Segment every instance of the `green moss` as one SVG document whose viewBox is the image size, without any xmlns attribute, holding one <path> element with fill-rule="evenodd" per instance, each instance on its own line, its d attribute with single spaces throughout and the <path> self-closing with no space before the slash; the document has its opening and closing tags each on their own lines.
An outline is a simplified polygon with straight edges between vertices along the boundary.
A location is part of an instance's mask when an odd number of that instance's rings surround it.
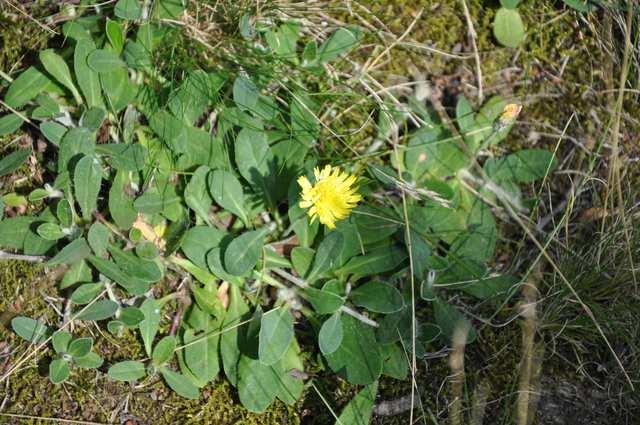
<svg viewBox="0 0 640 425">
<path fill-rule="evenodd" d="M 7 5 L 0 9 L 0 69 L 6 73 L 10 73 L 21 68 L 28 62 L 29 56 L 39 49 L 46 47 L 47 41 L 52 35 L 36 24 L 35 20 L 43 19 L 52 12 L 51 3 L 48 7 L 44 2 L 33 2 L 42 4 L 38 5 L 34 4 L 28 11 L 33 20 L 27 19 L 17 10 Z"/>
</svg>

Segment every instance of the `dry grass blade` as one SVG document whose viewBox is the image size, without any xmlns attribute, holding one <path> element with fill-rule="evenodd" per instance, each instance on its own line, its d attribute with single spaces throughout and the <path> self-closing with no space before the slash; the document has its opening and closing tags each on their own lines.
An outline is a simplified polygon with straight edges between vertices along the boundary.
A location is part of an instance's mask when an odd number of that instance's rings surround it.
<svg viewBox="0 0 640 425">
<path fill-rule="evenodd" d="M 632 249 L 631 248 L 631 238 L 629 232 L 629 224 L 624 210 L 625 204 L 622 189 L 621 172 L 620 149 L 619 145 L 621 121 L 623 110 L 624 95 L 628 77 L 630 65 L 630 57 L 633 46 L 631 39 L 635 1 L 628 1 L 626 18 L 624 30 L 625 37 L 624 42 L 623 62 L 620 74 L 619 83 L 618 94 L 615 106 L 613 127 L 611 133 L 611 164 L 609 170 L 607 193 L 612 185 L 615 192 L 616 201 L 611 204 L 616 203 L 621 212 L 621 216 L 623 227 L 629 264 L 630 265 L 636 293 L 638 292 L 638 286 Z M 605 210 L 607 209 L 606 204 L 610 195 L 608 192 L 605 202 Z"/>
<path fill-rule="evenodd" d="M 467 341 L 467 335 L 469 331 L 467 324 L 456 326 L 452 339 L 452 351 L 449 357 L 449 364 L 451 371 L 450 383 L 452 400 L 449 406 L 449 422 L 453 425 L 463 425 L 462 407 L 463 391 L 465 382 L 464 359 L 464 353 Z"/>
<path fill-rule="evenodd" d="M 537 298 L 537 282 L 540 278 L 539 273 L 534 273 L 531 277 L 528 283 L 524 284 L 522 288 L 523 296 L 524 300 L 521 306 L 521 314 L 524 318 L 522 326 L 522 355 L 520 369 L 519 389 L 517 403 L 517 415 L 518 425 L 529 425 L 535 416 L 535 406 L 532 406 L 533 394 L 536 392 L 533 384 L 533 378 L 536 373 L 534 369 L 536 365 L 534 361 L 535 345 L 535 339 L 537 324 L 537 312 L 536 308 Z"/>
</svg>

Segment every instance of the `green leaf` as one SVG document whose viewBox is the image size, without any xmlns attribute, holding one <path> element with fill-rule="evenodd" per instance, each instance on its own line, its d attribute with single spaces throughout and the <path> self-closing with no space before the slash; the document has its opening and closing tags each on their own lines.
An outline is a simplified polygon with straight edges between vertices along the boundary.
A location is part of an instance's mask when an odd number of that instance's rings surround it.
<svg viewBox="0 0 640 425">
<path fill-rule="evenodd" d="M 123 27 L 121 23 L 117 21 L 107 18 L 105 26 L 105 32 L 108 39 L 115 52 L 118 54 L 121 53 L 124 46 L 125 37 Z"/>
<path fill-rule="evenodd" d="M 207 336 L 210 332 L 215 332 L 216 328 L 212 324 L 219 324 L 219 322 L 213 322 L 208 320 L 202 334 L 196 336 L 193 331 L 189 330 L 184 333 L 184 342 L 186 346 L 184 349 L 184 356 L 185 362 L 189 369 L 193 374 L 206 382 L 214 380 L 220 369 L 218 354 L 220 335 L 215 335 Z"/>
<path fill-rule="evenodd" d="M 160 320 L 160 312 L 161 306 L 158 301 L 147 297 L 140 307 L 140 309 L 144 315 L 144 320 L 140 322 L 138 326 L 145 349 L 148 356 L 151 356 L 152 352 L 152 347 L 155 336 L 158 332 Z"/>
<path fill-rule="evenodd" d="M 235 146 L 235 157 L 238 168 L 243 178 L 249 182 L 256 193 L 260 193 L 264 196 L 266 200 L 272 204 L 275 202 L 272 195 L 274 187 L 275 159 L 271 151 L 267 142 L 267 136 L 265 132 L 245 128 L 241 130 L 236 139 Z"/>
<path fill-rule="evenodd" d="M 19 115 L 14 113 L 3 116 L 0 120 L 0 137 L 2 137 L 13 133 L 21 127 L 23 120 Z"/>
<path fill-rule="evenodd" d="M 160 110 L 152 115 L 149 124 L 153 131 L 164 141 L 165 141 L 170 149 L 176 152 L 186 152 L 188 149 L 187 132 L 187 128 L 184 123 L 165 110 Z"/>
<path fill-rule="evenodd" d="M 163 213 L 168 208 L 180 203 L 181 199 L 174 191 L 168 190 L 160 194 L 157 188 L 152 188 L 148 190 L 134 201 L 134 208 L 140 212 L 146 214 L 150 214 Z"/>
<path fill-rule="evenodd" d="M 176 347 L 176 338 L 172 336 L 165 336 L 157 343 L 153 350 L 152 357 L 152 363 L 157 367 L 161 366 L 167 362 L 172 358 L 174 351 Z"/>
<path fill-rule="evenodd" d="M 86 258 L 92 253 L 89 246 L 84 238 L 78 238 L 67 245 L 51 259 L 47 263 L 48 266 L 52 266 L 64 263 L 65 264 L 72 264 Z"/>
<path fill-rule="evenodd" d="M 156 282 L 162 278 L 163 272 L 155 261 L 146 260 L 136 256 L 130 251 L 124 251 L 111 244 L 108 248 L 110 254 L 120 269 L 129 276 L 140 281 L 152 283 Z"/>
<path fill-rule="evenodd" d="M 93 338 L 79 338 L 72 341 L 69 345 L 68 349 L 68 353 L 73 357 L 81 358 L 87 355 L 91 350 L 93 346 Z"/>
<path fill-rule="evenodd" d="M 365 308 L 373 312 L 380 313 L 392 313 L 401 310 L 404 305 L 403 299 L 401 293 L 393 286 L 385 282 L 374 280 L 357 287 L 348 295 L 354 304 Z"/>
<path fill-rule="evenodd" d="M 115 15 L 120 18 L 128 20 L 133 20 L 140 19 L 142 15 L 142 8 L 137 0 L 118 0 L 115 6 L 114 11 Z"/>
<path fill-rule="evenodd" d="M 293 326 L 293 318 L 287 307 L 280 307 L 273 309 L 262 315 L 259 337 L 259 344 L 258 353 L 260 361 L 266 365 L 273 365 L 280 360 L 286 351 L 294 335 Z"/>
<path fill-rule="evenodd" d="M 334 353 L 341 345 L 343 337 L 343 331 L 340 312 L 336 312 L 327 319 L 322 325 L 318 335 L 318 344 L 321 351 L 325 356 Z"/>
<path fill-rule="evenodd" d="M 91 217 L 93 212 L 97 207 L 97 202 L 102 180 L 102 169 L 97 158 L 93 156 L 85 156 L 76 163 L 74 174 L 74 185 L 75 197 L 81 209 L 83 218 L 88 221 Z"/>
<path fill-rule="evenodd" d="M 525 28 L 519 13 L 515 10 L 502 7 L 496 13 L 493 24 L 493 31 L 496 38 L 502 45 L 513 48 L 517 47 L 523 40 L 525 36 Z"/>
<path fill-rule="evenodd" d="M 74 304 L 81 305 L 87 304 L 93 300 L 104 288 L 104 283 L 88 283 L 78 286 L 71 295 L 70 299 Z"/>
<path fill-rule="evenodd" d="M 383 374 L 399 380 L 403 380 L 406 379 L 408 372 L 408 356 L 399 344 L 388 344 L 381 346 L 381 353 L 384 361 L 383 366 Z"/>
<path fill-rule="evenodd" d="M 48 327 L 39 321 L 23 316 L 13 317 L 11 321 L 12 328 L 16 334 L 26 340 L 35 344 L 39 343 L 45 340 L 48 336 L 49 331 Z"/>
<path fill-rule="evenodd" d="M 91 226 L 87 234 L 87 239 L 88 243 L 96 255 L 100 256 L 104 256 L 106 253 L 106 249 L 109 243 L 111 233 L 107 227 L 101 223 L 96 221 Z"/>
<path fill-rule="evenodd" d="M 61 199 L 56 206 L 56 216 L 62 227 L 67 228 L 71 227 L 73 223 L 73 212 L 70 204 L 67 199 Z"/>
<path fill-rule="evenodd" d="M 238 326 L 243 320 L 245 315 L 249 312 L 249 308 L 243 299 L 241 291 L 236 285 L 231 285 L 228 293 L 229 299 L 229 306 L 223 320 L 222 327 L 223 332 L 220 339 L 220 352 L 224 370 L 228 380 L 233 386 L 237 385 L 238 378 L 237 369 L 240 352 L 238 344 L 239 332 Z"/>
<path fill-rule="evenodd" d="M 90 268 L 85 260 L 81 260 L 71 265 L 71 266 L 66 272 L 60 283 L 60 289 L 65 289 L 78 283 L 91 282 L 92 278 L 92 272 Z"/>
<path fill-rule="evenodd" d="M 506 295 L 517 285 L 520 283 L 520 279 L 510 275 L 501 275 L 499 276 L 492 276 L 469 282 L 459 286 L 452 286 L 451 289 L 458 289 L 480 299 L 488 299 L 501 296 Z"/>
<path fill-rule="evenodd" d="M 116 53 L 110 50 L 100 49 L 96 49 L 89 54 L 87 58 L 87 65 L 94 71 L 101 74 L 110 73 L 117 71 L 120 69 L 124 68 L 125 64 Z"/>
<path fill-rule="evenodd" d="M 209 217 L 209 211 L 213 201 L 207 188 L 207 176 L 209 172 L 209 167 L 205 166 L 201 166 L 195 170 L 195 171 L 185 189 L 184 194 L 184 198 L 187 205 L 195 212 L 198 217 L 211 226 L 211 221 Z"/>
<path fill-rule="evenodd" d="M 224 266 L 227 272 L 235 276 L 241 276 L 250 271 L 256 264 L 261 254 L 264 243 L 264 239 L 269 230 L 267 227 L 254 231 L 248 231 L 233 239 L 228 246 L 224 253 Z"/>
<path fill-rule="evenodd" d="M 57 54 L 53 49 L 48 49 L 40 51 L 39 58 L 47 72 L 50 74 L 63 85 L 70 90 L 76 101 L 79 105 L 83 103 L 82 99 L 74 83 L 68 66 L 62 57 Z"/>
<path fill-rule="evenodd" d="M 160 371 L 162 375 L 169 387 L 173 390 L 179 395 L 185 398 L 190 399 L 199 399 L 199 392 L 197 387 L 188 380 L 185 376 L 166 368 L 161 368 Z"/>
<path fill-rule="evenodd" d="M 484 169 L 488 176 L 498 182 L 507 181 L 513 181 L 521 183 L 531 183 L 544 177 L 556 167 L 557 163 L 554 153 L 543 149 L 525 149 L 499 159 L 491 158 L 485 162 Z"/>
<path fill-rule="evenodd" d="M 116 336 L 121 336 L 122 332 L 125 327 L 124 323 L 118 320 L 112 320 L 107 323 L 107 330 L 112 334 Z"/>
<path fill-rule="evenodd" d="M 82 357 L 78 358 L 74 358 L 74 364 L 80 368 L 91 369 L 96 369 L 100 367 L 103 363 L 103 358 L 99 355 L 93 352 L 89 352 L 88 354 Z"/>
<path fill-rule="evenodd" d="M 420 179 L 426 176 L 436 178 L 440 178 L 452 176 L 469 163 L 469 158 L 459 144 L 460 140 L 452 138 L 449 132 L 444 131 L 440 125 L 432 128 L 423 128 L 413 133 L 409 142 L 408 146 L 405 150 L 405 162 L 408 170 L 416 180 Z"/>
<path fill-rule="evenodd" d="M 368 425 L 371 418 L 378 388 L 378 382 L 377 380 L 360 391 L 347 405 L 343 410 L 335 424 L 346 425 Z"/>
<path fill-rule="evenodd" d="M 108 202 L 110 214 L 116 225 L 121 229 L 129 229 L 137 217 L 137 212 L 134 208 L 134 204 L 132 196 L 129 195 L 127 189 L 131 183 L 129 179 L 128 172 L 122 170 L 117 172 L 109 192 L 109 198 Z"/>
<path fill-rule="evenodd" d="M 270 48 L 279 56 L 292 62 L 297 63 L 296 45 L 299 37 L 299 24 L 291 22 L 282 24 L 277 30 L 268 31 L 265 35 L 265 38 Z"/>
<path fill-rule="evenodd" d="M 161 18 L 175 19 L 179 18 L 184 13 L 185 7 L 182 0 L 159 0 L 155 2 L 156 8 L 154 11 L 154 17 L 157 13 L 157 17 L 163 19 Z"/>
<path fill-rule="evenodd" d="M 59 354 L 66 352 L 70 343 L 72 339 L 72 335 L 67 332 L 62 330 L 58 330 L 53 334 L 52 339 L 52 344 L 55 351 Z"/>
<path fill-rule="evenodd" d="M 119 111 L 128 105 L 135 97 L 137 93 L 137 86 L 132 83 L 129 78 L 129 74 L 127 70 L 123 65 L 110 72 L 104 72 L 100 73 L 100 80 L 104 96 L 107 100 L 107 105 L 115 112 Z"/>
<path fill-rule="evenodd" d="M 355 33 L 351 30 L 344 28 L 340 28 L 330 36 L 328 40 L 323 43 L 318 49 L 317 54 L 318 62 L 325 63 L 335 59 L 352 48 L 358 41 Z"/>
<path fill-rule="evenodd" d="M 147 291 L 149 286 L 149 283 L 129 275 L 122 270 L 117 265 L 110 261 L 94 256 L 92 256 L 87 259 L 97 270 L 108 278 L 117 283 L 133 295 L 141 295 Z"/>
<path fill-rule="evenodd" d="M 44 137 L 50 142 L 56 146 L 59 146 L 60 142 L 67 131 L 66 127 L 60 124 L 53 122 L 42 122 L 39 127 Z"/>
<path fill-rule="evenodd" d="M 306 44 L 302 54 L 303 62 L 303 66 L 306 66 L 315 61 L 317 57 L 317 51 L 318 47 L 315 40 L 312 40 Z"/>
<path fill-rule="evenodd" d="M 433 303 L 434 311 L 434 317 L 436 322 L 440 328 L 443 337 L 446 343 L 451 343 L 455 332 L 458 327 L 464 328 L 468 329 L 466 341 L 467 344 L 473 342 L 476 338 L 476 332 L 472 325 L 457 308 L 436 297 Z"/>
<path fill-rule="evenodd" d="M 76 317 L 77 320 L 98 321 L 106 319 L 113 316 L 118 309 L 118 304 L 112 300 L 104 299 L 105 300 L 100 300 L 89 306 L 81 313 Z"/>
<path fill-rule="evenodd" d="M 300 376 L 294 376 L 294 372 L 300 372 L 304 371 L 304 366 L 300 354 L 300 348 L 297 342 L 294 338 L 288 349 L 283 357 L 281 361 L 271 367 L 272 379 L 277 385 L 276 393 L 276 397 L 287 405 L 291 406 L 295 405 L 298 400 L 301 396 L 305 386 Z"/>
<path fill-rule="evenodd" d="M 498 120 L 504 109 L 507 103 L 502 97 L 496 95 L 492 97 L 486 102 L 485 102 L 476 115 L 476 122 L 478 127 L 475 131 L 479 134 L 480 139 L 483 139 L 483 146 L 494 145 L 503 140 L 507 135 L 513 126 L 513 123 L 509 124 L 504 128 L 499 131 L 495 132 L 493 128 L 494 123 Z"/>
<path fill-rule="evenodd" d="M 95 134 L 86 128 L 77 127 L 68 130 L 60 142 L 60 147 L 58 159 L 58 172 L 72 171 L 69 166 L 76 155 L 82 154 L 87 155 L 92 155 L 95 150 Z"/>
<path fill-rule="evenodd" d="M 138 361 L 127 360 L 114 364 L 109 368 L 107 373 L 110 378 L 117 381 L 132 382 L 142 378 L 147 374 L 143 363 Z"/>
<path fill-rule="evenodd" d="M 44 91 L 51 81 L 48 77 L 32 65 L 23 72 L 12 82 L 7 91 L 4 100 L 7 105 L 15 109 L 20 108 L 36 97 L 36 96 Z"/>
<path fill-rule="evenodd" d="M 315 253 L 314 249 L 302 247 L 294 247 L 291 252 L 291 260 L 293 267 L 297 274 L 301 276 L 305 276 L 309 270 Z"/>
<path fill-rule="evenodd" d="M 203 113 L 211 100 L 215 100 L 218 88 L 213 86 L 209 74 L 201 70 L 197 70 L 189 73 L 178 88 L 171 94 L 167 105 L 173 115 L 181 119 L 186 124 L 192 125 Z"/>
<path fill-rule="evenodd" d="M 90 53 L 97 49 L 92 39 L 83 39 L 77 41 L 74 53 L 74 69 L 78 83 L 86 101 L 87 106 L 104 108 L 104 102 L 102 96 L 100 82 L 98 73 L 89 67 L 87 63 L 87 59 Z"/>
<path fill-rule="evenodd" d="M 598 4 L 595 0 L 563 0 L 565 4 L 576 10 L 580 12 L 589 12 L 594 10 L 597 8 Z"/>
<path fill-rule="evenodd" d="M 308 94 L 302 91 L 294 92 L 294 98 L 290 105 L 291 125 L 294 139 L 304 146 L 309 146 L 317 139 L 320 129 L 319 119 L 315 114 L 317 107 Z"/>
<path fill-rule="evenodd" d="M 520 2 L 520 0 L 500 0 L 500 3 L 502 7 L 510 9 L 515 9 Z"/>
<path fill-rule="evenodd" d="M 377 380 L 382 371 L 382 360 L 378 348 L 378 344 L 375 339 L 373 328 L 348 315 L 341 315 L 340 319 L 342 324 L 343 334 L 342 342 L 336 351 L 325 356 L 329 365 L 332 370 L 348 380 L 351 384 L 369 384 Z"/>
<path fill-rule="evenodd" d="M 26 237 L 30 230 L 30 227 L 36 219 L 35 217 L 25 216 L 20 216 L 16 217 L 6 218 L 0 222 L 0 246 L 15 249 L 23 249 L 24 244 Z"/>
<path fill-rule="evenodd" d="M 101 107 L 92 107 L 85 111 L 80 120 L 80 125 L 92 131 L 97 131 L 101 126 L 103 122 L 106 117 L 106 111 Z"/>
<path fill-rule="evenodd" d="M 34 109 L 32 113 L 32 118 L 39 119 L 45 119 L 49 118 L 52 119 L 60 116 L 61 114 L 60 107 L 56 101 L 49 95 L 43 94 L 37 95 L 36 101 L 39 106 Z"/>
<path fill-rule="evenodd" d="M 53 384 L 59 384 L 65 381 L 68 377 L 70 373 L 69 364 L 65 360 L 61 359 L 54 359 L 49 366 L 49 378 Z"/>
<path fill-rule="evenodd" d="M 152 59 L 149 53 L 143 45 L 137 42 L 136 42 L 130 40 L 126 43 L 123 54 L 126 64 L 131 68 L 139 70 L 144 70 L 152 67 Z"/>
<path fill-rule="evenodd" d="M 311 287 L 309 287 L 304 290 L 308 297 L 309 301 L 318 314 L 331 314 L 338 310 L 344 303 L 344 298 L 332 292 Z"/>
<path fill-rule="evenodd" d="M 319 221 L 315 220 L 313 224 L 309 223 L 309 218 L 306 216 L 301 217 L 303 218 L 298 219 L 291 224 L 293 230 L 298 238 L 301 247 L 310 247 L 313 243 L 319 229 Z"/>
<path fill-rule="evenodd" d="M 321 242 L 317 250 L 311 270 L 306 278 L 309 283 L 313 283 L 320 275 L 334 268 L 342 250 L 344 245 L 344 238 L 341 232 L 330 232 Z"/>
<path fill-rule="evenodd" d="M 48 241 L 44 239 L 37 235 L 34 231 L 30 230 L 27 234 L 24 241 L 24 246 L 23 250 L 24 254 L 29 255 L 43 255 L 47 253 L 56 243 L 55 241 Z"/>
<path fill-rule="evenodd" d="M 259 91 L 255 84 L 247 76 L 240 75 L 235 79 L 233 86 L 233 99 L 236 104 L 241 110 L 250 111 L 255 110 L 259 96 Z"/>
<path fill-rule="evenodd" d="M 152 260 L 158 257 L 159 253 L 158 247 L 154 243 L 150 242 L 140 242 L 135 248 L 136 255 L 141 258 L 148 260 Z"/>
<path fill-rule="evenodd" d="M 375 249 L 364 255 L 351 258 L 346 265 L 337 270 L 336 274 L 340 276 L 345 277 L 352 275 L 352 280 L 355 281 L 362 277 L 383 273 L 394 269 L 406 259 L 406 251 L 394 245 L 392 246 Z"/>
<path fill-rule="evenodd" d="M 215 202 L 225 209 L 236 215 L 248 226 L 249 220 L 246 212 L 244 195 L 242 187 L 240 183 L 236 177 L 228 171 L 220 170 L 214 170 L 209 174 L 208 183 L 210 192 Z"/>
<path fill-rule="evenodd" d="M 476 133 L 477 125 L 476 127 L 475 113 L 472 106 L 464 95 L 461 95 L 456 105 L 456 114 L 457 124 L 461 134 L 467 144 L 471 149 L 471 151 L 475 153 L 479 146 L 481 139 L 482 139 L 481 134 Z"/>
<path fill-rule="evenodd" d="M 6 175 L 11 173 L 18 169 L 31 154 L 31 149 L 21 149 L 3 157 L 0 161 L 0 176 Z"/>
<path fill-rule="evenodd" d="M 483 262 L 489 260 L 493 256 L 497 240 L 497 229 L 495 219 L 491 210 L 482 200 L 474 197 L 472 203 L 467 220 L 467 231 L 460 234 L 452 243 L 448 254 L 456 259 L 454 260 L 460 263 L 460 259 L 471 260 L 478 262 Z"/>
<path fill-rule="evenodd" d="M 145 318 L 144 313 L 139 309 L 135 307 L 129 306 L 121 309 L 119 319 L 121 321 L 128 327 L 135 327 L 141 323 Z"/>
<path fill-rule="evenodd" d="M 278 384 L 273 375 L 272 367 L 267 366 L 262 363 L 247 356 L 242 356 L 238 365 L 238 395 L 243 406 L 251 412 L 263 412 L 275 399 L 278 388 Z"/>
<path fill-rule="evenodd" d="M 73 20 L 66 22 L 63 26 L 63 33 L 65 37 L 78 41 L 87 39 L 91 39 L 91 35 L 87 27 L 81 23 L 82 22 L 79 18 L 78 20 Z"/>
<path fill-rule="evenodd" d="M 181 248 L 187 258 L 197 266 L 203 269 L 207 270 L 207 253 L 212 249 L 219 246 L 226 233 L 213 227 L 203 226 L 195 226 L 188 230 L 183 237 L 181 244 Z"/>
</svg>

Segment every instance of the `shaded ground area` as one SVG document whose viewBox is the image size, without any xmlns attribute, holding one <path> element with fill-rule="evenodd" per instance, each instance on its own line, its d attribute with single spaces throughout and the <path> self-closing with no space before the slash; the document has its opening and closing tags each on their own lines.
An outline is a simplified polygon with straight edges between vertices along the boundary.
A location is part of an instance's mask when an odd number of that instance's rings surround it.
<svg viewBox="0 0 640 425">
<path fill-rule="evenodd" d="M 506 151 L 515 146 L 558 148 L 562 168 L 541 196 L 540 217 L 550 217 L 549 225 L 538 234 L 544 240 L 563 214 L 553 214 L 553 206 L 564 204 L 569 218 L 552 239 L 548 252 L 596 316 L 631 380 L 640 386 L 639 309 L 619 214 L 602 221 L 606 186 L 598 182 L 607 179 L 609 148 L 607 130 L 611 124 L 622 50 L 618 15 L 602 12 L 586 16 L 567 9 L 559 1 L 523 2 L 519 9 L 527 28 L 526 42 L 517 50 L 497 46 L 490 28 L 499 2 L 468 1 L 477 39 L 484 97 L 499 94 L 525 106 L 519 122 L 506 143 L 495 149 Z M 0 412 L 45 417 L 60 417 L 112 423 L 319 424 L 333 423 L 333 417 L 316 390 L 309 386 L 305 398 L 291 409 L 277 403 L 264 415 L 250 414 L 240 406 L 233 390 L 224 381 L 206 387 L 199 401 L 181 400 L 156 378 L 135 387 L 109 381 L 103 373 L 81 372 L 63 386 L 53 386 L 46 377 L 46 356 L 37 362 L 28 362 L 0 388 Z M 361 63 L 382 54 L 379 66 L 370 73 L 384 87 L 396 86 L 399 94 L 416 81 L 426 80 L 431 99 L 450 113 L 458 94 L 463 93 L 478 106 L 478 73 L 461 2 L 391 1 L 359 4 L 310 2 L 306 10 L 296 5 L 282 9 L 288 15 L 315 23 L 366 25 L 370 33 L 352 59 Z M 531 410 L 538 413 L 532 424 L 631 424 L 640 412 L 638 392 L 631 391 L 608 346 L 556 273 L 548 264 L 537 279 L 538 318 L 534 341 L 539 357 L 533 361 Z M 498 310 L 489 306 L 466 305 L 459 301 L 476 319 L 480 339 L 466 348 L 464 410 L 470 422 L 476 413 L 490 424 L 514 423 L 522 358 L 523 320 L 518 317 L 520 303 L 518 299 Z M 15 312 L 58 322 L 51 305 L 61 305 L 55 287 L 55 271 L 42 272 L 41 267 L 3 261 L 0 265 L 0 320 L 4 326 Z M 450 402 L 450 370 L 446 352 L 434 353 L 420 363 L 416 379 L 425 423 L 445 422 Z M 1 69 L 7 71 L 29 61 L 29 56 L 46 42 L 47 34 L 29 19 L 5 8 L 0 11 Z M 638 147 L 637 98 L 630 94 L 626 99 L 621 129 L 624 192 L 629 209 L 637 203 Z M 511 267 L 524 272 L 540 255 L 515 224 L 503 220 L 497 268 Z M 357 390 L 322 370 L 316 358 L 309 358 L 307 372 L 316 376 L 315 385 L 338 412 Z M 132 333 L 117 341 L 97 328 L 75 329 L 99 337 L 98 350 L 108 363 L 142 352 L 141 342 Z M 352 134 L 348 131 L 362 126 L 369 112 L 366 104 L 335 124 L 336 131 L 348 133 L 353 146 L 371 143 L 372 125 Z M 10 332 L 0 326 L 0 374 L 7 370 L 28 347 Z M 410 384 L 383 380 L 377 402 L 401 399 L 410 392 Z M 375 424 L 408 423 L 407 409 L 391 417 L 375 416 Z M 577 198 L 569 191 L 582 173 L 588 176 Z M 1 423 L 46 423 L 37 419 L 3 417 Z M 56 9 L 29 9 L 36 20 L 50 16 Z M 350 107 L 352 100 L 336 98 L 336 109 Z M 640 239 L 633 234 L 631 253 L 640 250 Z M 400 38 L 421 10 L 422 14 L 406 37 Z M 632 210 L 627 220 L 638 222 L 637 210 Z M 351 83 L 356 90 L 367 93 L 357 82 Z M 393 50 L 385 51 L 396 40 Z"/>
</svg>

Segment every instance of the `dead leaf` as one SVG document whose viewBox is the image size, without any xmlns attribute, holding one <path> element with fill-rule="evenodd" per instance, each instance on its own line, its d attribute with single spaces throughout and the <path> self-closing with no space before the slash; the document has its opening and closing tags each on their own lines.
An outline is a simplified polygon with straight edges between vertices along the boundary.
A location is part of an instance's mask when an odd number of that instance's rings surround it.
<svg viewBox="0 0 640 425">
<path fill-rule="evenodd" d="M 162 237 L 162 235 L 158 235 L 152 226 L 144 221 L 142 214 L 139 214 L 136 220 L 133 224 L 132 227 L 141 231 L 142 237 L 148 241 L 153 243 L 157 246 L 159 250 L 163 251 L 166 245 L 166 241 Z"/>
<path fill-rule="evenodd" d="M 270 245 L 275 251 L 277 253 L 282 256 L 289 256 L 291 250 L 299 245 L 299 241 L 298 236 L 294 234 L 289 238 L 271 243 Z"/>
<path fill-rule="evenodd" d="M 230 285 L 227 281 L 223 281 L 221 285 L 219 287 L 217 291 L 217 296 L 222 305 L 225 310 L 227 310 L 230 301 L 229 298 L 229 289 Z"/>
</svg>

